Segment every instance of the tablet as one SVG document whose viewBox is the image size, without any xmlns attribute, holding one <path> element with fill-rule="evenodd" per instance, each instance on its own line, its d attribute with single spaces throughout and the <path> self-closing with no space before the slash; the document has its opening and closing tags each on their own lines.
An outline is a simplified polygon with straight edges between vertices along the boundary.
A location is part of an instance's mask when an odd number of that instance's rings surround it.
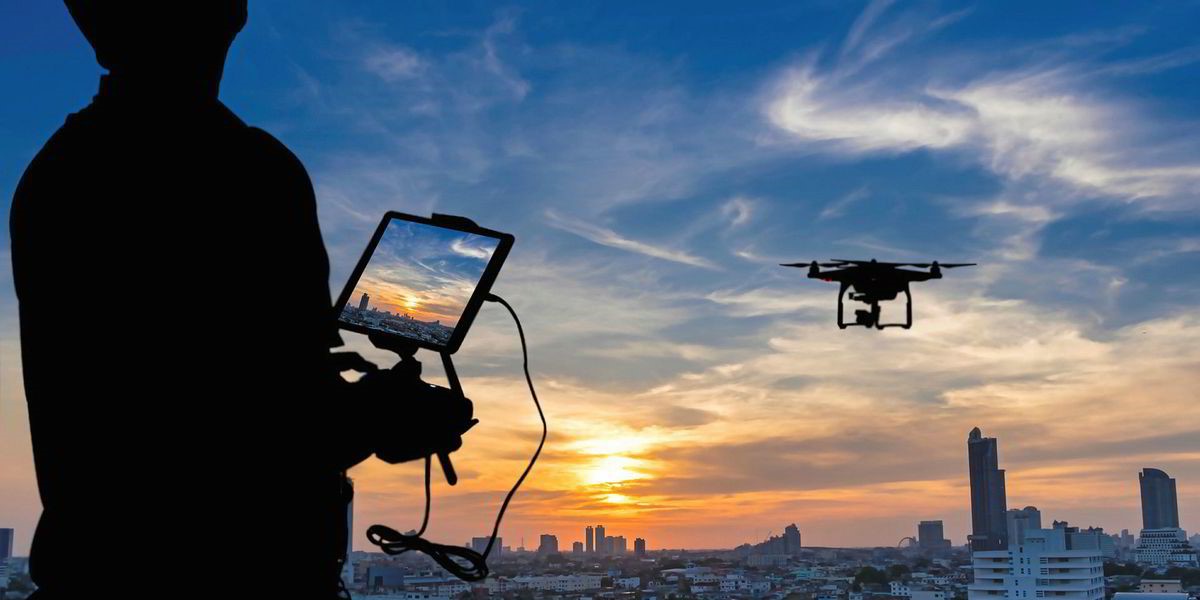
<svg viewBox="0 0 1200 600">
<path fill-rule="evenodd" d="M 337 323 L 340 328 L 361 333 L 388 336 L 445 354 L 456 353 L 515 240 L 512 235 L 482 228 L 466 218 L 438 215 L 428 218 L 389 211 L 383 218 L 336 304 Z"/>
</svg>

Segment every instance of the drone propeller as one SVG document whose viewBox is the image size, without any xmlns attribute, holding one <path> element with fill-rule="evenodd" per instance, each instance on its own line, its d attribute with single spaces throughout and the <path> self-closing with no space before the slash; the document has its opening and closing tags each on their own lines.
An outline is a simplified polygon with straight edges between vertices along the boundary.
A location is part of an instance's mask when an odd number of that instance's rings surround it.
<svg viewBox="0 0 1200 600">
<path fill-rule="evenodd" d="M 978 263 L 940 263 L 939 266 L 943 268 L 954 268 L 968 266 L 976 266 Z"/>
<path fill-rule="evenodd" d="M 780 266 L 793 267 L 809 267 L 814 263 L 810 262 L 798 262 L 796 263 L 781 263 Z M 842 262 L 827 262 L 825 263 L 817 263 L 818 266 L 826 268 L 842 266 L 846 263 Z"/>
</svg>

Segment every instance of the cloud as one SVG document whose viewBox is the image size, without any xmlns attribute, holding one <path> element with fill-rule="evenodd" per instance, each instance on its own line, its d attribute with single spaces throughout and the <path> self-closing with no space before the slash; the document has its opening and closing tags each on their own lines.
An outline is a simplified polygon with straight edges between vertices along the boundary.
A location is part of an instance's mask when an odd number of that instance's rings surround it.
<svg viewBox="0 0 1200 600">
<path fill-rule="evenodd" d="M 724 203 L 721 207 L 721 211 L 722 215 L 729 219 L 731 227 L 739 227 L 746 224 L 752 216 L 753 210 L 753 204 L 752 200 L 743 196 L 735 196 Z"/>
<path fill-rule="evenodd" d="M 394 82 L 416 78 L 422 75 L 427 66 L 426 62 L 413 50 L 402 46 L 390 46 L 382 45 L 375 48 L 364 57 L 364 67 L 384 80 L 390 82 Z"/>
<path fill-rule="evenodd" d="M 828 204 L 818 215 L 818 220 L 824 220 L 841 216 L 848 207 L 859 201 L 868 197 L 870 193 L 868 186 L 861 186 L 843 195 L 839 198 Z"/>
<path fill-rule="evenodd" d="M 578 220 L 560 216 L 551 209 L 545 213 L 547 223 L 551 226 L 584 238 L 595 243 L 668 261 L 709 269 L 719 269 L 716 265 L 706 259 L 684 252 L 660 247 L 626 238 L 611 230 Z"/>
<path fill-rule="evenodd" d="M 1085 91 L 1087 82 L 1075 74 L 1082 70 L 1071 65 L 1020 67 L 958 83 L 922 81 L 904 87 L 863 75 L 848 78 L 838 72 L 821 72 L 812 58 L 783 72 L 763 109 L 770 123 L 802 141 L 821 144 L 831 152 L 855 154 L 907 152 L 920 149 L 962 152 L 1009 181 L 1039 180 L 1058 185 L 1058 193 L 1044 196 L 1049 203 L 1062 204 L 1077 201 L 1081 195 L 1137 201 L 1154 208 L 1195 210 L 1194 193 L 1200 186 L 1200 153 L 1195 145 L 1174 136 L 1128 101 Z M 1164 135 L 1169 144 L 1181 145 L 1179 153 L 1161 153 Z"/>
</svg>

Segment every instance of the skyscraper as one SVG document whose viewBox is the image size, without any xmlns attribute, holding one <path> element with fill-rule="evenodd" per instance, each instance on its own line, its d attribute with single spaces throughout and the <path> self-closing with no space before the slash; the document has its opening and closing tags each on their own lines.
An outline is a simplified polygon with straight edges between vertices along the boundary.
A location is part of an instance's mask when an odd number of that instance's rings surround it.
<svg viewBox="0 0 1200 600">
<path fill-rule="evenodd" d="M 1162 470 L 1154 468 L 1144 468 L 1139 475 L 1143 524 L 1143 529 L 1179 528 L 1179 521 L 1176 486 L 1176 480 L 1170 477 Z"/>
<path fill-rule="evenodd" d="M 593 527 L 589 525 L 585 530 L 585 550 L 588 554 L 595 552 L 594 539 L 594 532 Z"/>
<path fill-rule="evenodd" d="M 595 528 L 595 551 L 602 554 L 606 552 L 605 545 L 605 529 L 603 525 L 597 525 Z"/>
<path fill-rule="evenodd" d="M 935 550 L 949 548 L 950 542 L 944 538 L 944 528 L 943 521 L 939 520 L 931 520 L 927 521 L 920 521 L 918 525 L 918 547 L 924 550 Z"/>
<path fill-rule="evenodd" d="M 641 558 L 646 556 L 646 540 L 640 537 L 635 539 L 634 544 L 634 552 L 637 557 Z"/>
<path fill-rule="evenodd" d="M 4 561 L 11 557 L 12 557 L 13 550 L 14 530 L 10 528 L 0 528 L 0 562 Z"/>
<path fill-rule="evenodd" d="M 360 310 L 367 310 L 369 302 L 369 298 L 368 294 L 364 292 L 360 298 L 359 307 Z"/>
<path fill-rule="evenodd" d="M 559 552 L 557 536 L 550 534 L 542 534 L 540 537 L 540 542 L 538 550 L 538 554 L 544 555 L 549 554 L 554 554 Z"/>
<path fill-rule="evenodd" d="M 970 542 L 972 551 L 1005 550 L 1007 546 L 1006 500 L 1004 471 L 998 468 L 998 457 L 997 442 L 995 438 L 983 438 L 980 428 L 971 429 L 968 440 L 968 450 L 972 515 L 972 531 Z"/>
</svg>

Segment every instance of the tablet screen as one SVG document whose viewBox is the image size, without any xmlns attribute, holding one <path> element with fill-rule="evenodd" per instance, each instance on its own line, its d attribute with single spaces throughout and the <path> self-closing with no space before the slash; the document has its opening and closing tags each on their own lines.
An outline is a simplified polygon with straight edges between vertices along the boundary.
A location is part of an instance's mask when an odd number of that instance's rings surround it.
<svg viewBox="0 0 1200 600">
<path fill-rule="evenodd" d="M 441 349 L 448 346 L 501 241 L 497 238 L 421 222 L 391 218 L 387 222 L 366 265 L 339 313 L 339 323 L 350 328 L 404 337 L 423 346 Z"/>
</svg>

